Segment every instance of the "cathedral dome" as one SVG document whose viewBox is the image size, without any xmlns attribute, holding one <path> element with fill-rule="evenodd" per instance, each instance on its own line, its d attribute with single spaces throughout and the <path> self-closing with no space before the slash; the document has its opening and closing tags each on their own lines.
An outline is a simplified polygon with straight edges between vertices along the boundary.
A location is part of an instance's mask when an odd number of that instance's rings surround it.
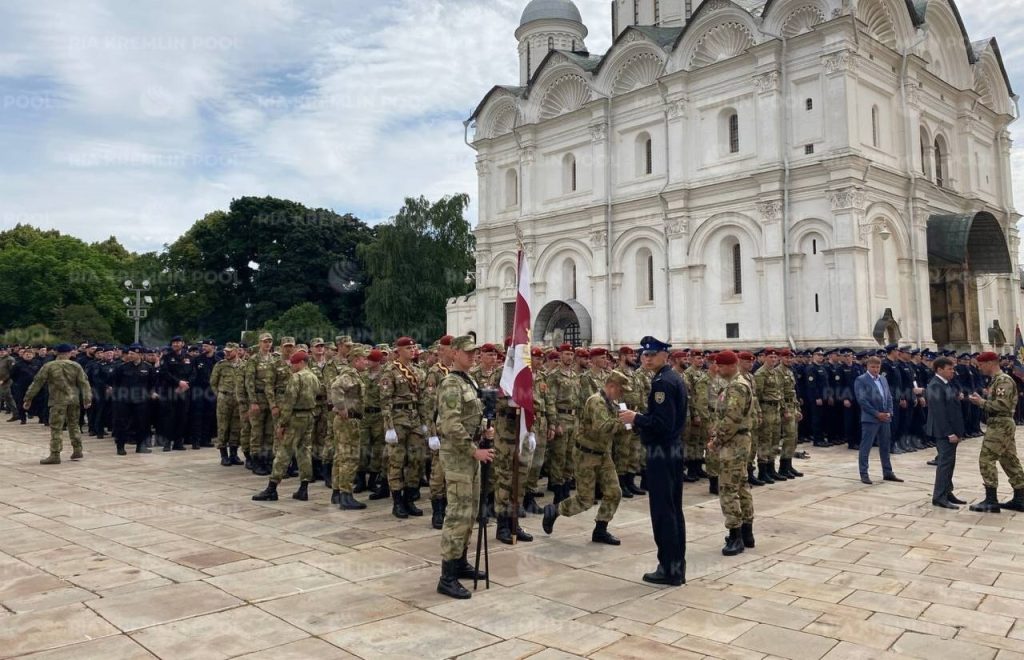
<svg viewBox="0 0 1024 660">
<path fill-rule="evenodd" d="M 571 21 L 582 24 L 582 17 L 578 9 L 572 0 L 531 0 L 524 10 L 520 22 L 520 28 L 534 21 L 558 19 Z"/>
</svg>

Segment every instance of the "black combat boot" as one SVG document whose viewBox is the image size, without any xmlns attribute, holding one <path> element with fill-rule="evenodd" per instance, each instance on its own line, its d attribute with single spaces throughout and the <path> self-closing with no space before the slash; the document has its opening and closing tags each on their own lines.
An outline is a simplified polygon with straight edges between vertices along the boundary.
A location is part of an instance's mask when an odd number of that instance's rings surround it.
<svg viewBox="0 0 1024 660">
<path fill-rule="evenodd" d="M 293 499 L 304 501 L 308 501 L 308 481 L 302 481 L 297 491 L 292 495 Z"/>
<path fill-rule="evenodd" d="M 253 470 L 253 466 L 254 467 L 251 453 L 247 451 L 243 452 L 245 460 L 244 461 L 244 466 L 246 470 Z"/>
<path fill-rule="evenodd" d="M 698 479 L 708 478 L 708 475 L 704 469 L 704 462 L 700 459 L 695 459 L 694 461 L 696 466 Z"/>
<path fill-rule="evenodd" d="M 645 496 L 647 493 L 643 486 L 645 482 L 645 477 L 642 477 L 641 483 L 641 487 L 638 487 L 635 483 L 635 473 L 627 473 L 626 488 L 636 496 Z"/>
<path fill-rule="evenodd" d="M 353 493 L 358 494 L 367 491 L 367 472 L 360 470 L 356 472 L 356 477 L 353 488 Z"/>
<path fill-rule="evenodd" d="M 369 473 L 369 485 L 372 491 L 367 499 L 374 501 L 390 497 L 390 489 L 386 477 L 378 473 Z"/>
<path fill-rule="evenodd" d="M 172 446 L 172 450 L 177 451 L 186 451 L 183 440 L 180 439 L 173 442 Z"/>
<path fill-rule="evenodd" d="M 753 466 L 748 465 L 747 470 L 748 484 L 752 486 L 761 486 L 766 485 L 764 481 L 759 480 L 757 476 L 755 476 Z"/>
<path fill-rule="evenodd" d="M 368 508 L 366 504 L 355 499 L 352 494 L 348 492 L 341 492 L 338 503 L 341 510 L 360 510 Z"/>
<path fill-rule="evenodd" d="M 793 462 L 792 458 L 788 459 L 780 459 L 783 463 L 784 470 L 784 474 L 788 477 L 792 478 L 796 478 L 803 477 L 804 474 L 796 470 L 793 466 Z"/>
<path fill-rule="evenodd" d="M 511 527 L 511 521 L 510 517 L 498 515 L 496 525 L 496 539 L 505 544 L 511 545 L 513 542 Z"/>
<path fill-rule="evenodd" d="M 714 495 L 719 495 L 719 480 L 717 476 L 709 476 L 709 494 Z"/>
<path fill-rule="evenodd" d="M 401 492 L 392 492 L 393 505 L 392 514 L 395 518 L 405 519 L 409 517 L 409 513 L 406 509 L 405 503 Z"/>
<path fill-rule="evenodd" d="M 446 502 L 441 498 L 434 499 L 431 499 L 431 506 L 432 510 L 431 523 L 432 528 L 438 530 L 442 529 L 445 515 L 445 510 Z"/>
<path fill-rule="evenodd" d="M 1014 489 L 1014 493 L 1013 498 L 1001 504 L 1001 507 L 1010 510 L 1020 512 L 1024 512 L 1024 489 Z"/>
<path fill-rule="evenodd" d="M 693 467 L 693 460 L 684 461 L 685 469 L 683 476 L 683 481 L 687 483 L 692 483 L 698 481 L 698 479 L 695 474 L 695 471 Z"/>
<path fill-rule="evenodd" d="M 163 443 L 162 450 L 164 452 L 168 452 L 172 451 L 172 443 L 170 439 L 165 439 Z"/>
<path fill-rule="evenodd" d="M 532 535 L 526 532 L 521 527 L 517 525 L 514 532 L 516 537 L 517 541 L 522 542 L 532 542 L 534 539 Z M 508 521 L 510 530 L 511 528 L 511 518 L 509 518 Z"/>
<path fill-rule="evenodd" d="M 484 580 L 488 577 L 486 571 L 477 571 L 474 566 L 469 563 L 467 559 L 467 551 L 465 548 L 461 557 L 456 561 L 458 566 L 457 575 L 458 579 L 467 579 Z"/>
<path fill-rule="evenodd" d="M 787 476 L 775 470 L 775 463 L 774 459 L 767 462 L 767 466 L 768 474 L 774 481 L 784 481 L 789 480 Z"/>
<path fill-rule="evenodd" d="M 202 447 L 201 446 L 200 440 L 197 438 L 191 442 L 191 448 L 194 450 L 198 450 Z"/>
<path fill-rule="evenodd" d="M 139 441 L 136 445 L 135 453 L 152 453 L 150 449 L 146 445 L 145 441 Z"/>
<path fill-rule="evenodd" d="M 122 456 L 126 455 L 127 453 L 125 449 L 125 444 L 123 440 L 115 440 L 116 446 L 116 451 L 117 455 Z"/>
<path fill-rule="evenodd" d="M 524 494 L 523 507 L 525 511 L 531 514 L 539 514 L 543 513 L 543 509 L 536 501 L 536 493 L 528 492 L 525 496 Z"/>
<path fill-rule="evenodd" d="M 1001 508 L 997 498 L 997 488 L 985 486 L 985 491 L 986 495 L 984 500 L 976 504 L 970 505 L 969 510 L 973 512 L 992 513 L 1001 513 Z"/>
<path fill-rule="evenodd" d="M 738 527 L 729 530 L 729 534 L 725 541 L 725 545 L 722 550 L 722 554 L 725 556 L 734 556 L 744 552 L 744 544 L 742 538 L 741 529 Z"/>
<path fill-rule="evenodd" d="M 757 479 L 768 485 L 773 485 L 775 482 L 767 472 L 767 462 L 758 462 L 758 470 Z"/>
<path fill-rule="evenodd" d="M 740 529 L 742 541 L 745 548 L 755 548 L 755 539 L 753 533 L 753 527 L 752 522 L 743 522 Z"/>
<path fill-rule="evenodd" d="M 277 487 L 277 483 L 273 481 L 269 481 L 266 489 L 251 497 L 253 501 L 278 501 Z"/>
<path fill-rule="evenodd" d="M 244 465 L 243 461 L 239 459 L 238 454 L 238 446 L 229 447 L 229 461 L 232 466 Z"/>
<path fill-rule="evenodd" d="M 323 463 L 319 459 L 315 458 L 311 458 L 311 473 L 314 480 L 319 481 L 322 476 Z"/>
<path fill-rule="evenodd" d="M 341 495 L 340 490 L 334 489 L 331 496 L 331 503 L 336 505 L 340 504 L 340 499 Z"/>
<path fill-rule="evenodd" d="M 595 528 L 592 533 L 592 542 L 606 544 L 616 546 L 620 545 L 622 541 L 607 531 L 608 521 L 596 521 Z"/>
<path fill-rule="evenodd" d="M 228 456 L 228 452 L 226 446 L 219 449 L 221 459 L 219 463 L 223 466 L 228 467 L 232 465 L 230 460 Z"/>
<path fill-rule="evenodd" d="M 467 599 L 471 598 L 471 593 L 458 581 L 459 569 L 459 560 L 443 560 L 441 565 L 442 571 L 441 577 L 436 589 L 438 593 L 457 599 Z"/>
<path fill-rule="evenodd" d="M 640 473 L 641 478 L 638 488 L 640 492 L 634 490 L 634 494 L 639 495 L 646 495 L 648 490 L 646 470 Z"/>
<path fill-rule="evenodd" d="M 556 505 L 549 504 L 544 507 L 543 512 L 544 513 L 542 523 L 542 527 L 545 533 L 550 535 L 552 533 L 555 520 L 559 517 L 558 508 Z"/>
<path fill-rule="evenodd" d="M 272 463 L 268 454 L 261 453 L 256 455 L 254 462 L 253 474 L 259 476 L 267 476 L 271 474 Z"/>
<path fill-rule="evenodd" d="M 621 497 L 628 499 L 634 497 L 633 493 L 628 489 L 627 480 L 627 474 L 623 474 L 618 476 L 618 480 L 620 488 L 621 493 Z"/>
<path fill-rule="evenodd" d="M 321 465 L 321 472 L 319 473 L 314 472 L 314 477 L 323 480 L 324 486 L 327 488 L 333 488 L 333 461 L 324 461 Z"/>
<path fill-rule="evenodd" d="M 423 515 L 423 511 L 417 507 L 414 503 L 419 497 L 419 487 L 404 488 L 404 497 L 406 510 L 409 515 L 418 517 Z"/>
</svg>

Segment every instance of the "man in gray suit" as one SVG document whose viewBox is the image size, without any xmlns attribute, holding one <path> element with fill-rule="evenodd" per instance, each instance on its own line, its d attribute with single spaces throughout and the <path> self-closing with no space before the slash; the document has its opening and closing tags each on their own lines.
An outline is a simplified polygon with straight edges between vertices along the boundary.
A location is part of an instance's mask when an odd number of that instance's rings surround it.
<svg viewBox="0 0 1024 660">
<path fill-rule="evenodd" d="M 893 399 L 887 380 L 881 376 L 881 359 L 872 356 L 866 363 L 867 372 L 856 378 L 854 389 L 856 398 L 861 410 L 861 438 L 859 452 L 859 468 L 861 481 L 868 485 L 873 484 L 868 474 L 868 460 L 872 446 L 877 442 L 881 461 L 884 481 L 903 482 L 894 474 L 890 459 L 891 425 L 893 414 Z"/>
<path fill-rule="evenodd" d="M 932 501 L 934 506 L 950 509 L 957 509 L 965 502 L 954 497 L 952 480 L 955 467 L 957 446 L 965 433 L 965 428 L 961 404 L 961 396 L 951 384 L 956 374 L 954 361 L 945 357 L 939 357 L 932 364 L 935 374 L 927 386 L 927 400 L 928 416 L 924 427 L 925 432 L 935 443 L 938 454 Z"/>
</svg>

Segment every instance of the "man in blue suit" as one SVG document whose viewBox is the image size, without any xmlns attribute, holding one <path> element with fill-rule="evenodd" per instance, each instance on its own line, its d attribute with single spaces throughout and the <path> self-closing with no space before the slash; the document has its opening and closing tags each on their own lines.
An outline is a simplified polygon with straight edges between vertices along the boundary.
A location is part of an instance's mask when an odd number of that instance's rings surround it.
<svg viewBox="0 0 1024 660">
<path fill-rule="evenodd" d="M 859 470 L 862 483 L 873 484 L 868 475 L 868 460 L 872 446 L 877 440 L 883 473 L 883 479 L 887 481 L 902 482 L 903 480 L 895 476 L 890 460 L 891 425 L 893 418 L 893 397 L 886 379 L 880 375 L 882 365 L 881 360 L 876 357 L 870 357 L 866 363 L 867 372 L 857 378 L 855 382 L 855 395 L 861 410 L 861 438 L 859 452 Z"/>
</svg>

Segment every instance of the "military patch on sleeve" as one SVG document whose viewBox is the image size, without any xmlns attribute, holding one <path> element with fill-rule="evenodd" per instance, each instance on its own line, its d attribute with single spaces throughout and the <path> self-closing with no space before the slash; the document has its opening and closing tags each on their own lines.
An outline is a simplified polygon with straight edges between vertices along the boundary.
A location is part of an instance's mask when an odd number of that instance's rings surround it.
<svg viewBox="0 0 1024 660">
<path fill-rule="evenodd" d="M 665 400 L 665 392 L 655 392 L 654 397 L 655 403 L 659 404 L 663 404 Z"/>
</svg>

